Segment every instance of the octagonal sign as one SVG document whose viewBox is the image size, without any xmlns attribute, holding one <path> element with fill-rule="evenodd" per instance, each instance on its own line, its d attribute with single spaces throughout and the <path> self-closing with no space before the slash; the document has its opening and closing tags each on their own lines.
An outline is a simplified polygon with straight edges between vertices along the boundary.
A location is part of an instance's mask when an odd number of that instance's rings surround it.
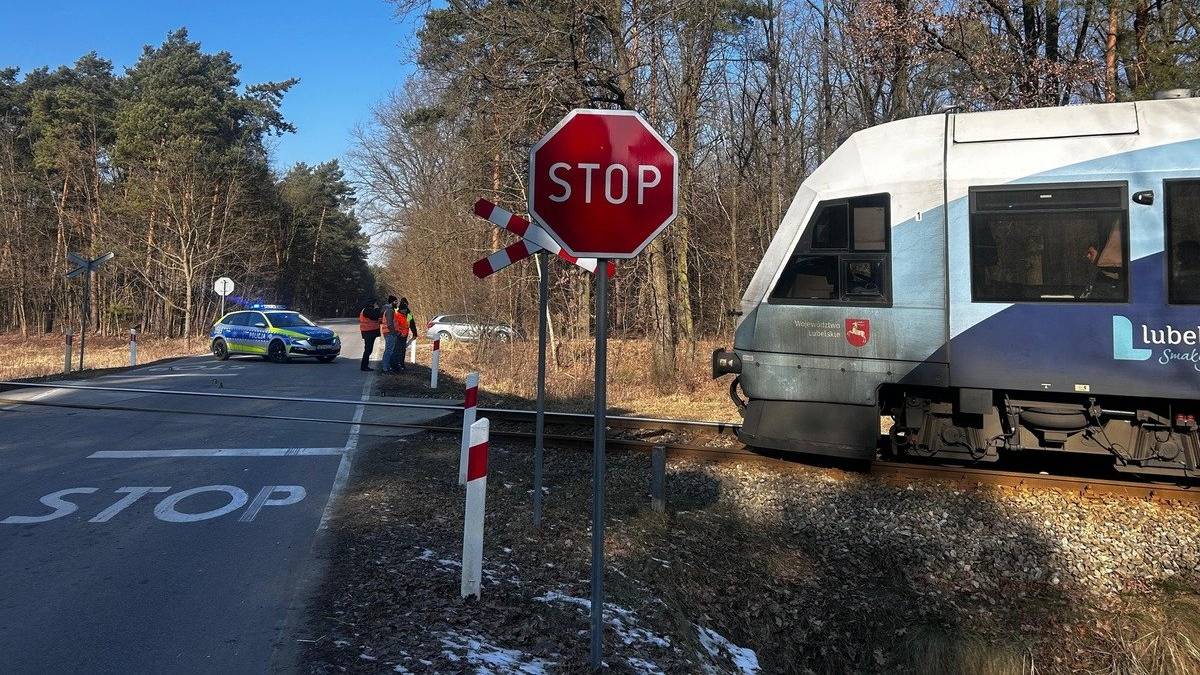
<svg viewBox="0 0 1200 675">
<path fill-rule="evenodd" d="M 575 109 L 531 148 L 529 167 L 529 211 L 572 256 L 598 258 L 632 258 L 645 248 L 677 215 L 678 158 L 674 150 L 636 111 Z"/>
</svg>

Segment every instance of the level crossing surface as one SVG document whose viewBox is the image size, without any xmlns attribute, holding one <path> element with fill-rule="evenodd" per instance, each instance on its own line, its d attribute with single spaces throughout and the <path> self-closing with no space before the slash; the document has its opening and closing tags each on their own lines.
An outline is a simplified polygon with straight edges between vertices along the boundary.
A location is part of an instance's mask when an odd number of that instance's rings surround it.
<svg viewBox="0 0 1200 675">
<path fill-rule="evenodd" d="M 5 673 L 60 672 L 258 672 L 290 669 L 287 629 L 305 598 L 304 582 L 320 564 L 315 546 L 359 445 L 378 441 L 377 428 L 356 426 L 354 422 L 421 422 L 442 413 L 428 410 L 370 409 L 363 406 L 58 389 L 4 391 L 2 397 L 57 404 L 109 405 L 197 413 L 215 412 L 344 420 L 346 424 L 269 420 L 172 412 L 120 411 L 0 404 L 0 574 L 6 589 L 0 596 L 0 655 Z M 354 322 L 326 322 L 343 337 L 343 355 L 330 365 L 302 359 L 284 365 L 237 357 L 223 363 L 203 355 L 87 380 L 86 385 L 364 400 L 374 379 L 357 368 L 362 344 Z"/>
</svg>

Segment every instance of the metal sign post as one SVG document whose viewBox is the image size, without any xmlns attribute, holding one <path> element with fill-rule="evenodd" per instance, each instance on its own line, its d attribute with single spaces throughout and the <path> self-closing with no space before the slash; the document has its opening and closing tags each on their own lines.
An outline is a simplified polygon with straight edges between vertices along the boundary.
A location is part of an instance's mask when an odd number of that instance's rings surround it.
<svg viewBox="0 0 1200 675">
<path fill-rule="evenodd" d="M 606 364 L 608 323 L 607 319 L 608 271 L 606 262 L 602 258 L 596 272 L 595 365 L 594 423 L 592 468 L 593 472 L 591 591 L 591 667 L 595 672 L 601 668 L 602 657 L 603 603 L 604 531 L 606 412 Z"/>
<path fill-rule="evenodd" d="M 543 251 L 538 254 L 536 259 L 539 271 L 539 318 L 538 367 L 536 397 L 535 445 L 534 454 L 533 483 L 533 528 L 541 529 L 543 495 L 542 491 L 543 477 L 545 395 L 545 386 L 549 312 L 548 302 L 549 286 L 547 253 Z"/>
<path fill-rule="evenodd" d="M 529 212 L 570 258 L 596 258 L 595 399 L 593 465 L 593 501 L 591 594 L 591 668 L 596 672 L 602 667 L 606 389 L 606 348 L 608 328 L 608 283 L 611 260 L 634 258 L 674 219 L 678 211 L 678 155 L 637 112 L 626 110 L 574 110 L 530 149 L 528 187 Z M 603 176 L 599 190 L 593 190 L 593 172 Z M 541 247 L 554 251 L 552 243 Z"/>
<path fill-rule="evenodd" d="M 67 253 L 67 259 L 77 266 L 66 274 L 67 278 L 83 275 L 84 279 L 81 325 L 80 344 L 80 353 L 78 370 L 83 370 L 86 338 L 90 321 L 90 296 L 91 278 L 100 266 L 114 257 L 114 253 L 110 252 L 92 260 L 88 260 L 75 253 Z"/>
</svg>

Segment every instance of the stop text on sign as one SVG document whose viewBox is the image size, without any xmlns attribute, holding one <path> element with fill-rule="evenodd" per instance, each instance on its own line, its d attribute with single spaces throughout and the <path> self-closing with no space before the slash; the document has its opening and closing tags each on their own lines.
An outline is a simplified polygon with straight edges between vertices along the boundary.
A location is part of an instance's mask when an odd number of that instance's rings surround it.
<svg viewBox="0 0 1200 675">
<path fill-rule="evenodd" d="M 572 185 L 569 172 L 574 169 L 584 173 L 583 204 L 591 204 L 593 200 L 593 173 L 603 168 L 597 163 L 578 163 L 574 166 L 565 162 L 556 162 L 549 167 L 549 179 L 563 190 L 558 194 L 551 194 L 547 197 L 554 202 L 560 203 L 568 201 L 572 195 Z M 603 197 L 610 204 L 623 204 L 630 196 L 630 170 L 622 164 L 611 164 L 603 169 Z M 662 178 L 661 170 L 657 166 L 641 164 L 635 168 L 636 182 L 636 204 L 644 205 L 647 190 L 660 185 Z"/>
<path fill-rule="evenodd" d="M 625 259 L 635 257 L 677 216 L 678 158 L 672 147 L 635 111 L 578 109 L 571 112 L 531 148 L 529 168 L 529 212 L 569 255 L 576 257 Z"/>
</svg>

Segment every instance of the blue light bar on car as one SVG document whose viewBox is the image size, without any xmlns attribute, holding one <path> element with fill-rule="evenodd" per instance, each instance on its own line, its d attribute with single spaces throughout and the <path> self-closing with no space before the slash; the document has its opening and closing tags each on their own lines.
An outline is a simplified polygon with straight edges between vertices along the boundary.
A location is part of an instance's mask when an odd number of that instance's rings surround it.
<svg viewBox="0 0 1200 675">
<path fill-rule="evenodd" d="M 284 305 L 272 304 L 252 304 L 249 309 L 262 310 L 284 310 L 288 308 Z"/>
</svg>

